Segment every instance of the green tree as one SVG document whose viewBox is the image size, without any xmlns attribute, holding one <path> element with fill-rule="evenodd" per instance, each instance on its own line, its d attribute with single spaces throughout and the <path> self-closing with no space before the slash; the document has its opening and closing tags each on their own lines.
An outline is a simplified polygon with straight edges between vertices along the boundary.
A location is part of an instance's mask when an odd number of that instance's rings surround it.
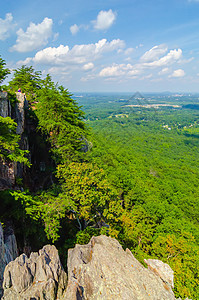
<svg viewBox="0 0 199 300">
<path fill-rule="evenodd" d="M 45 227 L 45 231 L 48 238 L 55 242 L 59 237 L 60 222 L 64 219 L 76 220 L 79 231 L 83 230 L 89 226 L 97 228 L 101 228 L 106 221 L 113 219 L 113 213 L 109 209 L 109 205 L 113 207 L 111 203 L 115 201 L 117 197 L 115 191 L 110 186 L 103 170 L 89 163 L 76 163 L 72 162 L 66 165 L 58 165 L 57 177 L 60 179 L 60 186 L 55 186 L 47 191 L 42 191 L 38 196 L 32 196 L 23 192 L 14 192 L 15 199 L 21 201 L 27 213 L 34 219 L 41 220 Z"/>
<path fill-rule="evenodd" d="M 27 100 L 31 103 L 37 100 L 37 93 L 41 86 L 41 72 L 39 71 L 35 71 L 33 67 L 32 66 L 28 67 L 24 65 L 22 67 L 14 70 L 14 74 L 12 79 L 9 83 L 8 87 L 11 91 L 16 92 L 20 87 L 22 92 L 26 93 Z"/>
<path fill-rule="evenodd" d="M 6 63 L 5 62 L 0 56 L 0 84 L 1 84 L 3 80 L 7 77 L 8 74 L 10 74 L 10 70 L 7 68 L 5 68 Z"/>
<path fill-rule="evenodd" d="M 29 152 L 25 150 L 21 150 L 18 143 L 20 139 L 20 136 L 16 134 L 16 130 L 17 124 L 9 117 L 4 118 L 0 116 L 0 157 L 1 161 L 5 161 L 9 162 L 10 161 L 14 161 L 22 163 L 22 162 L 28 165 L 30 165 L 30 164 L 27 157 L 24 156 Z"/>
<path fill-rule="evenodd" d="M 39 122 L 39 128 L 43 133 L 48 135 L 48 138 L 51 144 L 55 159 L 58 163 L 60 161 L 65 162 L 77 159 L 83 157 L 83 153 L 84 152 L 80 151 L 85 143 L 86 127 L 82 117 L 85 116 L 71 96 L 66 88 L 65 90 L 62 86 L 58 86 L 53 83 L 50 76 L 48 74 L 38 94 L 38 103 L 35 112 Z"/>
</svg>

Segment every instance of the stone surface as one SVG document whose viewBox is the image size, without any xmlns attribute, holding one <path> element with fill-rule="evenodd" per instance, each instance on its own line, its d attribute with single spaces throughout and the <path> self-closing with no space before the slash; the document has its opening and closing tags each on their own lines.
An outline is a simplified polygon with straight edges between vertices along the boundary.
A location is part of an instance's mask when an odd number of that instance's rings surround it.
<svg viewBox="0 0 199 300">
<path fill-rule="evenodd" d="M 1 224 L 0 222 L 0 298 L 2 295 L 2 291 L 3 293 L 2 287 L 3 279 L 3 275 L 5 268 L 8 263 L 16 258 L 18 254 L 16 240 L 13 230 L 10 229 L 6 234 L 4 238 L 4 234 L 3 229 Z"/>
<path fill-rule="evenodd" d="M 110 300 L 115 299 L 128 300 L 174 300 L 175 298 L 170 285 L 165 280 L 165 275 L 163 281 L 157 272 L 156 274 L 151 269 L 147 269 L 135 259 L 130 250 L 124 251 L 118 241 L 109 237 L 103 236 L 93 237 L 88 245 L 76 245 L 74 249 L 70 249 L 68 255 L 68 286 L 63 298 L 68 300 L 73 299 L 84 299 L 95 300 L 99 299 Z"/>
<path fill-rule="evenodd" d="M 162 261 L 155 259 L 150 259 L 146 260 L 145 258 L 144 262 L 149 266 L 147 267 L 160 277 L 163 281 L 164 282 L 168 284 L 173 288 L 174 288 L 174 273 L 173 271 L 168 264 L 162 262 Z"/>
<path fill-rule="evenodd" d="M 5 268 L 3 285 L 4 291 L 3 300 L 62 300 L 114 300 L 175 300 L 171 286 L 173 286 L 173 272 L 169 266 L 157 260 L 145 260 L 148 265 L 148 269 L 138 262 L 129 250 L 124 251 L 119 242 L 112 238 L 103 236 L 93 237 L 87 245 L 76 245 L 74 249 L 70 249 L 68 253 L 68 286 L 66 275 L 61 265 L 57 250 L 54 246 L 47 245 L 37 253 L 31 253 L 30 258 L 23 254 L 19 256 L 16 260 L 9 263 Z"/>
<path fill-rule="evenodd" d="M 0 190 L 11 188 L 14 182 L 15 178 L 14 174 L 15 170 L 15 167 L 13 163 L 6 164 L 6 163 L 0 161 Z M 11 117 L 11 106 L 9 101 L 8 100 L 7 96 L 7 92 L 0 92 L 0 116 L 5 118 L 6 117 Z"/>
<path fill-rule="evenodd" d="M 10 103 L 7 98 L 7 92 L 0 92 L 0 116 L 5 117 L 11 117 L 11 107 Z"/>
<path fill-rule="evenodd" d="M 20 135 L 22 138 L 23 132 L 24 134 L 25 120 L 25 113 L 24 109 L 26 100 L 25 94 L 17 92 L 16 95 L 18 101 L 15 105 L 15 108 L 12 108 L 6 92 L 0 92 L 0 116 L 5 117 L 10 117 L 14 119 L 17 124 L 16 133 Z M 0 161 L 0 190 L 3 190 L 13 188 L 15 181 L 16 176 L 21 177 L 22 177 L 23 170 L 23 164 L 16 163 L 12 162 L 6 162 Z M 27 149 L 25 148 L 23 147 L 23 149 Z"/>
<path fill-rule="evenodd" d="M 24 110 L 26 98 L 24 93 L 18 92 L 17 91 L 16 96 L 18 101 L 15 106 L 15 120 L 17 124 L 17 126 L 16 133 L 22 135 L 23 131 L 24 133 L 25 119 L 25 112 Z"/>
<path fill-rule="evenodd" d="M 21 255 L 7 265 L 5 269 L 3 286 L 4 290 L 4 294 L 2 299 L 7 300 L 23 300 L 27 299 L 44 300 L 62 299 L 63 292 L 66 288 L 67 278 L 66 274 L 62 268 L 57 249 L 54 246 L 48 245 L 42 248 L 38 253 L 31 253 L 30 258 L 29 258 L 24 254 Z"/>
</svg>

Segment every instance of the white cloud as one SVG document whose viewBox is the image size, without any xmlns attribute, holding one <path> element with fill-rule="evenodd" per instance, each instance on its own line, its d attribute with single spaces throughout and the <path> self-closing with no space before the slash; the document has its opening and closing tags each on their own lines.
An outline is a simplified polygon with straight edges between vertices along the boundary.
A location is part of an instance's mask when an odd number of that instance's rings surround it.
<svg viewBox="0 0 199 300">
<path fill-rule="evenodd" d="M 72 34 L 73 35 L 77 34 L 77 33 L 79 30 L 79 26 L 76 25 L 78 24 L 75 24 L 71 26 L 70 29 L 70 30 Z"/>
<path fill-rule="evenodd" d="M 169 68 L 165 67 L 167 68 L 164 68 L 157 74 L 162 75 L 167 74 L 169 72 Z"/>
<path fill-rule="evenodd" d="M 102 69 L 99 74 L 100 77 L 112 77 L 125 76 L 123 75 L 130 77 L 134 77 L 138 75 L 141 71 L 134 66 L 130 64 L 114 64 L 110 67 L 107 67 Z"/>
<path fill-rule="evenodd" d="M 180 69 L 178 69 L 174 71 L 169 77 L 173 77 L 177 78 L 185 76 L 185 74 L 184 70 Z"/>
<path fill-rule="evenodd" d="M 132 70 L 129 71 L 127 75 L 134 77 L 138 75 L 142 72 L 140 69 L 135 69 L 137 68 L 132 66 Z"/>
<path fill-rule="evenodd" d="M 122 69 L 122 65 L 114 65 L 110 67 L 107 67 L 101 70 L 99 74 L 100 77 L 111 77 L 120 76 L 124 74 L 124 70 Z"/>
<path fill-rule="evenodd" d="M 127 64 L 114 64 L 111 66 L 106 67 L 101 70 L 99 74 L 100 77 L 117 77 L 121 76 L 132 77 L 134 78 L 137 77 L 145 72 L 145 70 L 153 68 L 158 68 L 163 67 L 161 71 L 157 74 L 161 75 L 165 74 L 169 72 L 169 68 L 166 66 L 176 63 L 181 58 L 182 54 L 182 50 L 181 49 L 175 50 L 177 49 L 171 50 L 170 50 L 166 55 L 166 52 L 168 51 L 167 46 L 163 45 L 159 45 L 161 46 L 156 46 L 151 49 L 144 54 L 140 59 L 138 63 L 133 65 L 129 63 Z M 177 71 L 179 72 L 174 73 L 174 77 L 178 77 L 182 76 L 183 73 L 178 70 Z M 152 76 L 152 74 L 148 74 L 150 75 L 146 75 L 141 79 L 146 79 Z M 161 57 L 164 53 L 165 55 L 163 57 Z"/>
<path fill-rule="evenodd" d="M 9 33 L 12 29 L 14 25 L 15 26 L 12 21 L 13 21 L 13 17 L 11 13 L 7 13 L 5 17 L 5 19 L 0 18 L 0 40 L 4 40 L 9 37 Z"/>
<path fill-rule="evenodd" d="M 88 63 L 83 66 L 83 70 L 88 71 L 94 68 L 94 64 L 91 62 Z"/>
<path fill-rule="evenodd" d="M 21 60 L 17 62 L 17 65 L 28 65 L 32 60 L 32 58 L 31 57 L 27 57 L 25 60 Z"/>
<path fill-rule="evenodd" d="M 114 12 L 111 9 L 107 11 L 100 11 L 98 15 L 96 20 L 92 21 L 93 25 L 94 23 L 94 28 L 98 30 L 105 30 L 111 27 L 116 19 L 116 13 Z"/>
<path fill-rule="evenodd" d="M 32 60 L 36 63 L 46 64 L 53 65 L 63 65 L 64 63 L 73 64 L 84 64 L 89 63 L 91 56 L 93 60 L 100 58 L 103 53 L 110 52 L 125 47 L 125 45 L 123 41 L 119 39 L 109 42 L 105 39 L 103 39 L 94 44 L 88 44 L 76 45 L 70 50 L 68 46 L 61 45 L 58 47 L 49 47 L 37 52 L 35 56 Z"/>
<path fill-rule="evenodd" d="M 172 64 L 180 59 L 182 55 L 182 50 L 180 49 L 176 50 L 175 48 L 174 50 L 170 50 L 168 54 L 160 58 L 160 59 L 149 62 L 143 63 L 143 67 L 161 67 L 166 66 L 170 64 Z"/>
<path fill-rule="evenodd" d="M 140 80 L 151 79 L 153 75 L 154 74 L 148 74 L 148 75 L 141 77 Z"/>
<path fill-rule="evenodd" d="M 159 57 L 163 55 L 167 52 L 168 48 L 166 45 L 157 45 L 159 46 L 155 46 L 148 51 L 144 53 L 145 54 L 141 57 L 141 61 L 148 62 L 153 62 L 155 60 L 159 59 Z"/>
<path fill-rule="evenodd" d="M 28 28 L 27 29 L 25 33 L 21 27 L 17 32 L 17 36 L 18 35 L 16 43 L 11 49 L 13 51 L 22 52 L 26 52 L 34 50 L 38 48 L 47 44 L 48 40 L 52 35 L 52 27 L 53 23 L 52 19 L 50 19 L 46 17 L 40 24 L 30 23 Z"/>
</svg>

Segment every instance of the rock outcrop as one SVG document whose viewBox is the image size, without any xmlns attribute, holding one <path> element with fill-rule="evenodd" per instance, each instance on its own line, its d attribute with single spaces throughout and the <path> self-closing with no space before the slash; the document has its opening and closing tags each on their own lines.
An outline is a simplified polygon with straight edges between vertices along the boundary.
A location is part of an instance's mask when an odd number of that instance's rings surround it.
<svg viewBox="0 0 199 300">
<path fill-rule="evenodd" d="M 6 266 L 9 262 L 13 260 L 18 256 L 17 245 L 15 236 L 11 227 L 8 227 L 6 231 L 7 231 L 5 235 L 1 224 L 0 222 L 0 298 L 1 298 L 3 290 L 2 287 L 4 270 Z"/>
<path fill-rule="evenodd" d="M 87 299 L 92 300 L 102 299 L 110 300 L 114 299 L 121 300 L 127 299 L 132 300 L 159 300 L 174 300 L 175 298 L 171 288 L 173 280 L 172 275 L 170 279 L 172 271 L 168 265 L 165 269 L 167 274 L 164 274 L 163 267 L 161 277 L 154 267 L 147 269 L 135 259 L 130 250 L 124 251 L 118 241 L 109 237 L 103 236 L 98 237 L 93 237 L 88 245 L 76 245 L 74 249 L 70 249 L 68 255 L 68 286 L 64 296 L 64 300 L 75 299 Z M 160 264 L 165 265 L 161 261 Z"/>
<path fill-rule="evenodd" d="M 5 117 L 11 117 L 11 105 L 9 101 L 8 102 L 8 97 L 7 92 L 0 92 L 0 116 Z"/>
<path fill-rule="evenodd" d="M 45 246 L 37 253 L 31 253 L 30 258 L 23 254 L 14 261 L 9 263 L 6 267 L 4 274 L 4 293 L 3 300 L 23 300 L 27 299 L 42 300 L 99 300 L 175 300 L 174 294 L 172 290 L 173 282 L 173 272 L 169 266 L 157 260 L 145 260 L 148 265 L 148 269 L 138 262 L 129 250 L 124 251 L 119 242 L 112 238 L 104 236 L 93 237 L 87 245 L 76 245 L 74 249 L 70 249 L 68 253 L 68 284 L 66 274 L 62 268 L 56 248 L 53 246 Z"/>
<path fill-rule="evenodd" d="M 2 299 L 7 300 L 24 300 L 28 299 L 41 300 L 47 300 L 62 299 L 63 292 L 66 288 L 67 278 L 66 274 L 63 269 L 59 257 L 58 252 L 55 246 L 47 245 L 42 248 L 38 253 L 31 253 L 30 258 L 29 258 L 24 254 L 20 255 L 15 261 L 11 262 L 6 266 L 4 274 L 4 283 L 3 281 L 4 294 Z"/>
</svg>

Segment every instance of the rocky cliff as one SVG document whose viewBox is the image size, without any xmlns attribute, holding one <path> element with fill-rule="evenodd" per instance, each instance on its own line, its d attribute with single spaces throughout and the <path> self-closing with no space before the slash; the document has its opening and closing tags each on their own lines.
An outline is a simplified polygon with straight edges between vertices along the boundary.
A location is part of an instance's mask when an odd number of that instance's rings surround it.
<svg viewBox="0 0 199 300">
<path fill-rule="evenodd" d="M 13 119 L 14 119 L 17 124 L 17 126 L 16 133 L 20 135 L 21 137 L 21 145 L 23 149 L 28 149 L 28 145 L 23 146 L 23 136 L 25 124 L 25 113 L 24 109 L 26 101 L 26 99 L 25 94 L 21 93 L 16 93 L 16 97 L 18 101 L 16 103 L 13 107 L 11 105 L 6 92 L 0 92 L 0 116 L 5 117 L 9 117 Z M 8 163 L 2 162 L 0 162 L 0 190 L 4 190 L 13 187 L 15 183 L 15 180 L 17 176 L 21 177 L 22 176 L 22 172 L 23 166 L 19 164 L 12 162 Z"/>
<path fill-rule="evenodd" d="M 18 188 L 16 184 L 16 179 L 19 178 L 23 179 L 24 186 L 31 191 L 36 191 L 36 190 L 45 188 L 53 183 L 52 178 L 53 178 L 51 170 L 54 165 L 49 152 L 49 146 L 46 142 L 42 135 L 37 129 L 37 119 L 35 115 L 33 110 L 28 105 L 25 94 L 20 92 L 16 93 L 17 101 L 12 107 L 6 92 L 0 92 L 0 116 L 5 117 L 10 117 L 17 123 L 16 134 L 20 135 L 20 141 L 19 143 L 20 149 L 30 151 L 28 156 L 29 160 L 32 164 L 31 168 L 28 168 L 21 163 L 11 162 L 4 162 L 0 161 L 0 191 L 2 190 Z"/>
<path fill-rule="evenodd" d="M 27 299 L 44 300 L 53 300 L 57 299 L 70 300 L 84 300 L 96 300 L 100 299 L 109 300 L 115 299 L 120 300 L 176 300 L 172 290 L 173 284 L 173 272 L 169 266 L 157 260 L 147 260 L 148 269 L 138 262 L 129 250 L 124 251 L 119 242 L 112 238 L 104 236 L 98 237 L 93 237 L 87 245 L 76 245 L 74 249 L 70 249 L 68 255 L 68 280 L 60 262 L 57 250 L 54 246 L 45 246 L 37 253 L 32 253 L 29 258 L 23 254 L 14 261 L 9 263 L 6 267 L 4 274 L 4 293 L 3 300 L 23 300 Z"/>
<path fill-rule="evenodd" d="M 2 226 L 0 222 L 0 298 L 1 298 L 3 290 L 2 291 L 3 276 L 4 270 L 7 264 L 11 261 L 15 259 L 18 255 L 17 245 L 15 236 L 11 227 L 7 227 L 6 231 L 4 233 Z"/>
</svg>

